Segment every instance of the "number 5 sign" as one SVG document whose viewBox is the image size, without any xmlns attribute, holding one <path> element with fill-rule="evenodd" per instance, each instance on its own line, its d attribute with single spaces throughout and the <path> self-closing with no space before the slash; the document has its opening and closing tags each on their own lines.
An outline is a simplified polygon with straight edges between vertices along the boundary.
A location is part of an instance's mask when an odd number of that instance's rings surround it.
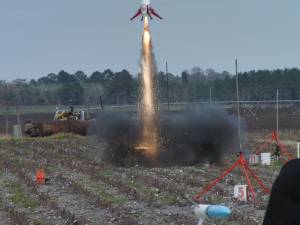
<svg viewBox="0 0 300 225">
<path fill-rule="evenodd" d="M 237 200 L 247 202 L 248 193 L 247 188 L 248 190 L 248 185 L 235 185 L 234 188 L 234 198 L 239 199 Z"/>
</svg>

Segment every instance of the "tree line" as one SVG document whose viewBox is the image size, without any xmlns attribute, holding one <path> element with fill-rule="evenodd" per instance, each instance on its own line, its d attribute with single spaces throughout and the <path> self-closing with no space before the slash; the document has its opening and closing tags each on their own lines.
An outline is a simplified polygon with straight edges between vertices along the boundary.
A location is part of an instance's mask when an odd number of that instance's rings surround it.
<svg viewBox="0 0 300 225">
<path fill-rule="evenodd" d="M 99 104 L 101 100 L 105 104 L 136 104 L 139 97 L 139 83 L 140 75 L 133 76 L 126 69 L 116 73 L 108 69 L 102 72 L 97 71 L 87 76 L 83 71 L 79 71 L 74 74 L 71 74 L 65 71 L 61 71 L 57 74 L 52 73 L 38 79 L 27 80 L 23 79 L 17 79 L 11 82 L 0 81 L 0 105 L 53 105 L 60 104 L 64 105 Z M 211 69 L 204 70 L 198 67 L 183 71 L 181 75 L 167 74 L 163 72 L 158 72 L 156 76 L 158 98 L 160 102 L 167 102 L 169 92 L 170 102 L 186 102 L 209 101 L 209 100 L 216 101 L 236 100 L 235 76 L 227 72 L 217 72 Z M 263 70 L 243 72 L 239 74 L 239 82 L 240 86 L 241 100 L 274 100 L 276 97 L 276 89 L 279 89 L 281 98 L 292 100 L 300 99 L 300 70 L 296 68 L 290 69 Z"/>
</svg>

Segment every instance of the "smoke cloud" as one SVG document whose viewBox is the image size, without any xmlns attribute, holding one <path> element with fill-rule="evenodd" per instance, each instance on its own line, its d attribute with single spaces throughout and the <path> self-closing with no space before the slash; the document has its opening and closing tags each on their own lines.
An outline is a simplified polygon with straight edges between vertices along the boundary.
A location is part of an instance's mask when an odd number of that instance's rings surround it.
<svg viewBox="0 0 300 225">
<path fill-rule="evenodd" d="M 138 164 L 148 166 L 172 166 L 181 165 L 185 166 L 199 164 L 205 162 L 215 163 L 220 162 L 224 155 L 228 153 L 236 152 L 238 148 L 238 134 L 236 120 L 235 116 L 230 115 L 222 109 L 215 107 L 207 107 L 199 109 L 180 112 L 166 112 L 158 114 L 158 124 L 160 135 L 160 144 L 156 159 L 148 159 L 146 156 L 147 149 L 142 149 L 138 148 L 141 135 L 141 131 L 142 127 L 137 115 L 132 113 L 103 113 L 99 114 L 96 122 L 90 131 L 97 140 L 101 156 L 101 160 L 121 166 L 132 166 Z"/>
<path fill-rule="evenodd" d="M 160 117 L 160 130 L 162 138 L 162 150 L 158 157 L 158 162 L 162 165 L 192 165 L 201 163 L 207 161 L 211 163 L 218 163 L 226 153 L 233 152 L 237 149 L 238 144 L 236 118 L 227 114 L 223 109 L 209 107 L 182 113 L 163 113 Z"/>
</svg>

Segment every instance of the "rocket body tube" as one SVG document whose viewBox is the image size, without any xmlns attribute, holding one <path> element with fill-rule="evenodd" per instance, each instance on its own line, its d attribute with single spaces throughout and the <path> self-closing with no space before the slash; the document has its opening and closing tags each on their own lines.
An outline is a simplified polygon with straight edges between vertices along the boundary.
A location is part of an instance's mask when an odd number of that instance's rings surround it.
<svg viewBox="0 0 300 225">
<path fill-rule="evenodd" d="M 153 17 L 154 16 L 160 19 L 163 19 L 153 7 L 151 6 L 150 1 L 151 0 L 142 0 L 140 7 L 134 16 L 130 19 L 131 21 L 135 19 L 136 17 L 141 16 L 143 21 L 146 18 L 144 17 L 149 17 L 151 20 Z"/>
<path fill-rule="evenodd" d="M 227 207 L 218 205 L 198 205 L 194 208 L 194 212 L 199 221 L 198 225 L 201 225 L 204 221 L 204 220 L 208 218 L 213 219 L 224 219 L 228 218 L 231 214 L 231 210 Z"/>
<path fill-rule="evenodd" d="M 231 213 L 230 209 L 224 206 L 220 206 L 212 205 L 207 208 L 206 213 L 209 218 L 216 219 L 225 219 L 229 217 Z"/>
</svg>

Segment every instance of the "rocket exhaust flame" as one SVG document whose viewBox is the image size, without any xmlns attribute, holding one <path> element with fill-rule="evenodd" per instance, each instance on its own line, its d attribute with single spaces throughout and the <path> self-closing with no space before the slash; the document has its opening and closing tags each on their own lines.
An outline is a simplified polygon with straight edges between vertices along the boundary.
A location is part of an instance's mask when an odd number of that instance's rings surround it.
<svg viewBox="0 0 300 225">
<path fill-rule="evenodd" d="M 142 130 L 141 145 L 145 151 L 145 155 L 150 159 L 154 160 L 158 153 L 158 140 L 157 117 L 157 107 L 155 89 L 155 75 L 156 69 L 153 52 L 152 51 L 151 34 L 150 36 L 148 17 L 145 17 L 144 24 L 144 28 L 142 40 L 142 60 L 141 64 L 142 68 L 141 91 L 140 105 L 139 114 L 142 124 Z"/>
</svg>

